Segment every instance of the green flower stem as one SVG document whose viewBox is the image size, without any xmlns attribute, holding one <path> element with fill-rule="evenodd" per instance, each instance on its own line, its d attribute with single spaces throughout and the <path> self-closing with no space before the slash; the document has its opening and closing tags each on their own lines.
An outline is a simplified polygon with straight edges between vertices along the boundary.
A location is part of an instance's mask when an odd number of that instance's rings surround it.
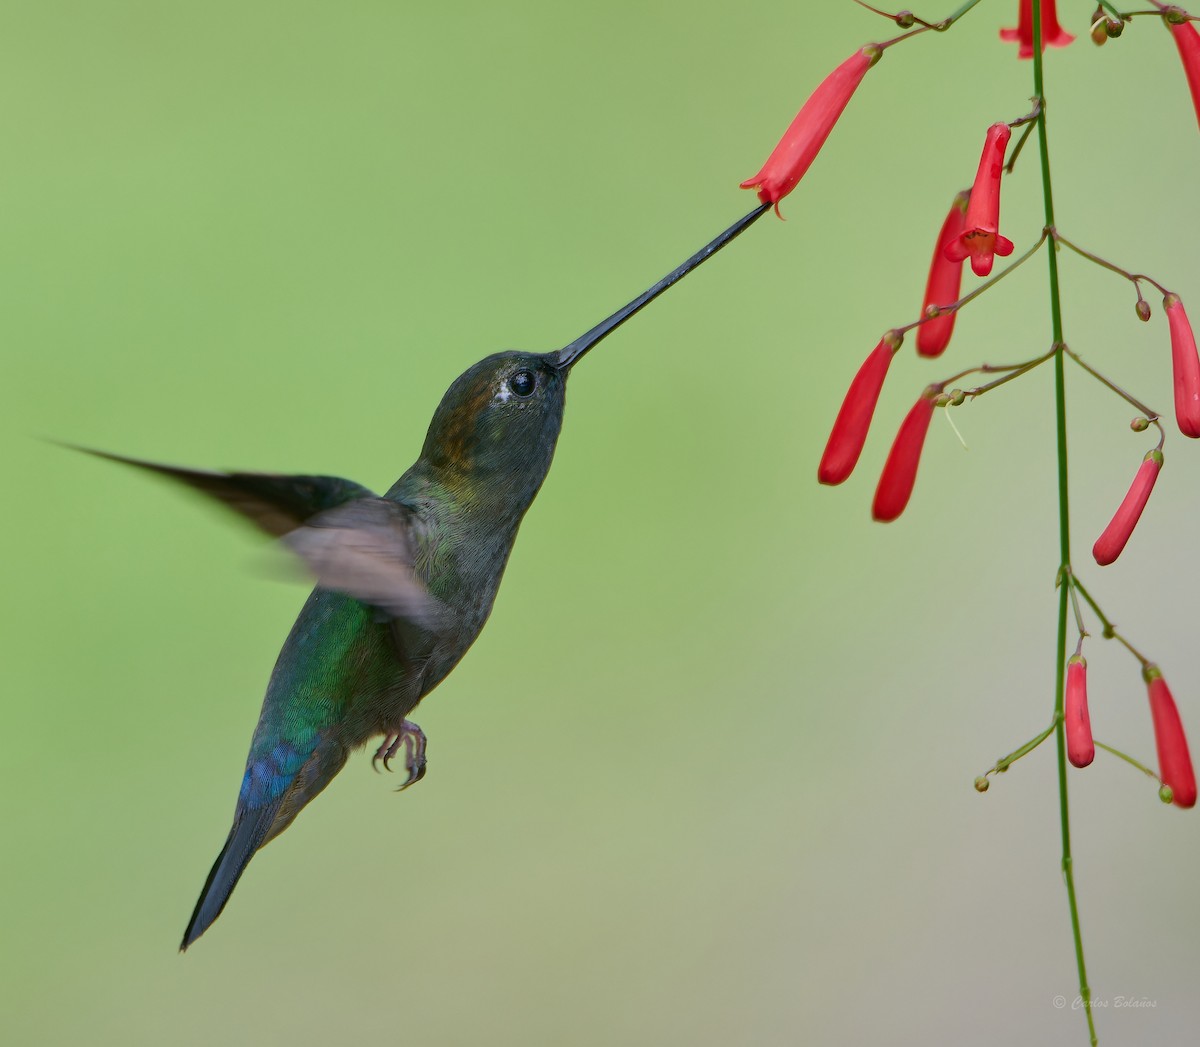
<svg viewBox="0 0 1200 1047">
<path fill-rule="evenodd" d="M 888 40 L 876 45 L 882 50 L 902 41 L 929 31 L 944 32 L 981 1 L 979 0 L 969 0 L 949 16 L 938 22 L 933 23 L 914 17 L 915 22 L 919 23 L 918 27 L 895 38 Z M 855 0 L 862 6 L 877 13 L 886 14 L 859 0 Z"/>
<path fill-rule="evenodd" d="M 997 374 L 1010 373 L 1004 380 L 1026 373 L 1033 368 L 1053 357 L 1053 351 L 1031 360 L 1011 365 L 997 365 L 983 364 L 964 369 L 937 383 L 943 387 L 951 385 L 972 374 Z M 997 383 L 992 383 L 988 386 L 965 391 L 966 395 L 974 396 Z"/>
<path fill-rule="evenodd" d="M 1097 740 L 1093 743 L 1098 747 L 1118 757 L 1144 773 L 1149 777 L 1162 784 L 1158 774 L 1127 754 L 1115 748 Z"/>
<path fill-rule="evenodd" d="M 1006 173 L 1010 174 L 1013 172 L 1017 159 L 1034 129 L 1036 125 L 1036 120 L 1026 123 L 1021 135 L 1011 153 L 1004 169 Z"/>
<path fill-rule="evenodd" d="M 1107 617 L 1086 588 L 1072 572 L 1067 572 L 1068 584 L 1076 590 L 1085 600 L 1100 619 L 1103 629 L 1103 637 L 1110 639 L 1115 639 L 1125 647 L 1144 667 L 1152 663 L 1143 655 L 1121 634 Z"/>
<path fill-rule="evenodd" d="M 1003 377 L 966 391 L 966 395 L 970 396 L 972 400 L 1010 381 L 1020 377 L 1052 358 L 1055 354 L 1054 350 L 1026 364 L 1014 369 Z M 976 369 L 985 374 L 1000 368 L 990 368 L 986 366 Z"/>
<path fill-rule="evenodd" d="M 898 334 L 903 335 L 934 318 L 956 312 L 981 294 L 988 290 L 1023 264 L 1037 252 L 1046 240 L 1048 235 L 1045 231 L 1036 243 L 1014 261 L 994 276 L 992 276 L 966 295 L 954 302 L 936 306 L 937 314 L 924 316 L 906 325 L 892 329 Z"/>
<path fill-rule="evenodd" d="M 1132 273 L 1080 247 L 1062 235 L 1055 229 L 1051 229 L 1050 234 L 1056 242 L 1060 243 L 1086 259 L 1127 279 L 1134 283 L 1136 288 L 1140 280 L 1144 280 L 1151 284 L 1161 293 L 1165 296 L 1170 293 L 1168 289 L 1148 275 Z M 1139 287 L 1138 292 L 1141 298 Z"/>
<path fill-rule="evenodd" d="M 1161 417 L 1159 412 L 1153 410 L 1089 365 L 1076 353 L 1068 347 L 1062 346 L 1067 355 L 1085 371 L 1123 399 L 1144 415 L 1149 422 L 1155 422 Z"/>
<path fill-rule="evenodd" d="M 1060 724 L 1061 715 L 1056 712 L 1056 717 L 1045 730 L 1017 749 L 996 761 L 992 768 L 985 772 L 984 778 L 994 773 L 1002 773 L 1008 770 L 1012 764 L 1035 749 L 1053 733 Z"/>
<path fill-rule="evenodd" d="M 1055 652 L 1056 674 L 1054 730 L 1056 743 L 1063 874 L 1066 886 L 1077 965 L 1081 1001 L 1087 1018 L 1090 1042 L 1098 1044 L 1091 1004 L 1071 855 L 1066 751 L 1063 708 L 1065 691 L 1069 594 L 1068 585 L 1059 585 L 1058 623 Z M 1047 242 L 1048 271 L 1054 355 L 1057 477 L 1059 509 L 1060 571 L 1070 572 L 1068 461 L 1067 455 L 1064 341 L 1056 247 L 1052 239 Z M 1054 229 L 1055 223 L 1048 143 L 1044 82 L 1042 4 L 1032 4 L 1034 94 L 1038 107 L 1037 128 L 1043 192 L 1045 229 Z"/>
</svg>

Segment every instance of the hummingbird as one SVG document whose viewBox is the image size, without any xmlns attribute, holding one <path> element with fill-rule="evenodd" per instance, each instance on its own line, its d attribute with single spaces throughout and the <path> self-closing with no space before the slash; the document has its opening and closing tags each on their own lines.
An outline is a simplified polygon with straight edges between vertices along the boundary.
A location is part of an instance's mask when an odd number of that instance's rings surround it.
<svg viewBox="0 0 1200 1047">
<path fill-rule="evenodd" d="M 183 936 L 180 951 L 188 949 L 220 915 L 253 855 L 287 828 L 344 766 L 350 753 L 382 734 L 372 763 L 402 760 L 406 776 L 400 790 L 419 782 L 426 771 L 426 736 L 408 716 L 462 659 L 488 619 L 520 524 L 548 473 L 562 424 L 567 380 L 575 365 L 601 340 L 756 221 L 770 206 L 761 204 L 646 291 L 562 349 L 546 353 L 506 351 L 487 356 L 454 380 L 436 409 L 418 460 L 381 496 L 350 480 L 332 476 L 200 471 L 83 448 L 78 450 L 166 477 L 217 500 L 283 544 L 304 563 L 316 581 L 277 658 L 250 745 L 229 834 L 210 871 Z"/>
</svg>

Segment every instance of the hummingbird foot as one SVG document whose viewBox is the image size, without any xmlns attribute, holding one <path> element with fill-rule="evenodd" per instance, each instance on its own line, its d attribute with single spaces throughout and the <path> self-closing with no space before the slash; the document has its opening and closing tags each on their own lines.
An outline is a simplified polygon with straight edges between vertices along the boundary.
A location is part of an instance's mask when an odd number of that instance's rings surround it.
<svg viewBox="0 0 1200 1047">
<path fill-rule="evenodd" d="M 390 763 L 403 745 L 405 752 L 405 766 L 407 773 L 407 778 L 397 791 L 401 791 L 420 781 L 426 773 L 426 736 L 420 727 L 411 721 L 404 720 L 399 731 L 389 732 L 372 759 L 372 765 L 377 770 L 376 765 L 381 759 L 385 770 L 392 771 Z"/>
</svg>

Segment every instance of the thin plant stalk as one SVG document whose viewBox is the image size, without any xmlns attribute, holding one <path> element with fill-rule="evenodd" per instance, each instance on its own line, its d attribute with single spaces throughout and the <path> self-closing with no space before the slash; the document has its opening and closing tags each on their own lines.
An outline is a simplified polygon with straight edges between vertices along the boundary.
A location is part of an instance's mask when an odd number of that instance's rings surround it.
<svg viewBox="0 0 1200 1047">
<path fill-rule="evenodd" d="M 1092 1011 L 1075 884 L 1071 849 L 1064 711 L 1069 603 L 1069 585 L 1060 585 L 1056 645 L 1055 733 L 1062 850 L 1062 869 L 1067 891 L 1071 925 L 1078 971 L 1080 998 L 1088 1023 L 1090 1042 L 1094 1045 L 1098 1043 Z M 1048 273 L 1054 354 L 1057 477 L 1059 513 L 1060 559 L 1059 571 L 1070 573 L 1069 499 L 1064 352 L 1064 340 L 1056 246 L 1052 238 L 1047 240 Z M 1038 105 L 1037 126 L 1044 208 L 1044 223 L 1047 230 L 1055 227 L 1044 87 L 1042 4 L 1032 3 L 1034 97 Z"/>
</svg>

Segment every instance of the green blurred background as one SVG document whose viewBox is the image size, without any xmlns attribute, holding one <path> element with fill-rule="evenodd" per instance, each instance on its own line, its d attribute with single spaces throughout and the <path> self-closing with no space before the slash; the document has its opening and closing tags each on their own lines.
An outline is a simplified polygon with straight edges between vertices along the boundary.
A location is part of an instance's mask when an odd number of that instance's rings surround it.
<svg viewBox="0 0 1200 1047">
<path fill-rule="evenodd" d="M 1032 69 L 996 38 L 1018 5 L 983 3 L 952 31 L 894 49 L 870 75 L 785 214 L 758 226 L 591 355 L 575 377 L 556 466 L 523 529 L 491 622 L 470 655 L 416 716 L 430 737 L 430 775 L 403 797 L 359 755 L 290 832 L 256 858 L 221 922 L 184 958 L 174 948 L 227 827 L 264 685 L 304 589 L 267 580 L 254 537 L 173 488 L 39 441 L 42 436 L 193 466 L 337 473 L 383 489 L 412 461 L 438 398 L 460 370 L 495 348 L 561 346 L 672 267 L 754 203 L 736 184 L 752 173 L 821 76 L 889 24 L 847 3 L 804 4 L 215 3 L 8 3 L 0 39 L 0 131 L 5 147 L 0 263 L 5 515 L 0 1022 L 10 1043 L 782 1044 L 1084 1042 L 1059 850 L 1053 748 L 1044 747 L 979 796 L 971 779 L 1048 722 L 1053 696 L 1056 540 L 1051 372 L 1039 372 L 956 413 L 970 451 L 935 417 L 913 504 L 894 526 L 869 522 L 871 491 L 896 424 L 923 385 L 974 363 L 1025 360 L 1049 345 L 1044 263 L 1039 258 L 963 313 L 947 358 L 896 360 L 860 470 L 840 489 L 819 489 L 814 467 L 848 380 L 883 330 L 916 316 L 933 238 L 953 194 L 972 178 L 986 124 L 1027 111 Z M 1082 38 L 1046 61 L 1059 224 L 1067 235 L 1200 301 L 1197 123 L 1169 35 L 1146 19 L 1100 51 L 1085 39 L 1091 3 L 1063 0 L 1062 20 Z M 1196 816 L 1159 805 L 1152 783 L 1105 754 L 1071 778 L 1079 896 L 1102 1040 L 1183 1043 L 1200 1023 Z M 1100 572 L 1087 554 L 1152 440 L 1128 432 L 1130 408 L 1070 370 L 1075 558 L 1097 598 L 1163 668 L 1200 739 L 1200 646 L 1194 640 L 1200 450 L 1172 432 L 1152 508 L 1118 565 Z M 1171 405 L 1166 321 L 1138 324 L 1123 282 L 1064 255 L 1067 336 L 1074 348 L 1163 411 Z M 1134 661 L 1098 639 L 1087 645 L 1096 736 L 1154 762 L 1144 690 Z M 1028 151 L 1006 187 L 1002 228 L 1023 249 L 1042 226 L 1035 151 Z"/>
</svg>

